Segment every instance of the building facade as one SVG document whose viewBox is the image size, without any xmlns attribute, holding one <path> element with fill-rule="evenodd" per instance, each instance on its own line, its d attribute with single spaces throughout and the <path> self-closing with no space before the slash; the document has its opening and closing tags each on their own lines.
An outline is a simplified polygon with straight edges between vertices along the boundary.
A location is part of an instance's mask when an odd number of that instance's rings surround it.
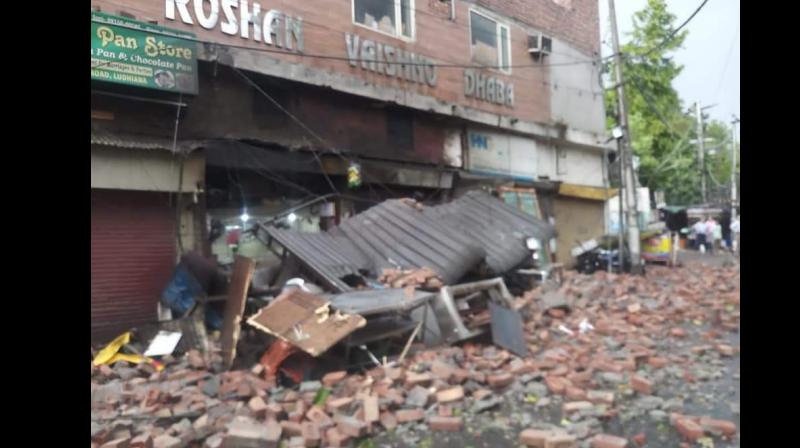
<svg viewBox="0 0 800 448">
<path fill-rule="evenodd" d="M 154 315 L 159 292 L 155 286 L 124 297 L 106 292 L 124 277 L 173 264 L 181 250 L 194 249 L 226 258 L 226 242 L 207 240 L 208 221 L 215 219 L 232 231 L 242 217 L 262 218 L 320 195 L 336 193 L 330 201 L 298 213 L 291 226 L 317 228 L 327 218 L 338 220 L 385 198 L 418 194 L 425 199 L 444 200 L 470 185 L 487 184 L 535 190 L 541 216 L 555 221 L 559 234 L 557 255 L 564 262 L 574 241 L 588 239 L 604 231 L 606 183 L 603 93 L 600 84 L 598 4 L 593 0 L 92 0 L 92 55 L 93 321 L 134 307 L 141 316 Z M 113 234 L 134 233 L 140 230 L 112 208 L 127 201 L 129 213 L 163 215 L 152 231 L 161 237 L 158 260 L 129 255 L 128 268 L 102 268 L 110 254 L 121 254 L 126 243 Z M 348 172 L 357 167 L 363 185 L 348 185 Z"/>
</svg>

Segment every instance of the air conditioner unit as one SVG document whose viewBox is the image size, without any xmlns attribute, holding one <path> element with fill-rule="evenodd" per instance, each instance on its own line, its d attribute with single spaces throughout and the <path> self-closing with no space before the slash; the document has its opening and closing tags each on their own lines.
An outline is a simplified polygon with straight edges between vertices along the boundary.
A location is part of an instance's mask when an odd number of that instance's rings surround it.
<svg viewBox="0 0 800 448">
<path fill-rule="evenodd" d="M 542 34 L 528 35 L 528 53 L 536 55 L 549 55 L 552 51 L 552 39 Z"/>
</svg>

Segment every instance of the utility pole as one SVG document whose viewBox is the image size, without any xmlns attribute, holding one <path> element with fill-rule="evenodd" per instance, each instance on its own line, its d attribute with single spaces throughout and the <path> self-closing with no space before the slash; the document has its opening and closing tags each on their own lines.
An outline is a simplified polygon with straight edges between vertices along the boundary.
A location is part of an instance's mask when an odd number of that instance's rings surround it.
<svg viewBox="0 0 800 448">
<path fill-rule="evenodd" d="M 636 184 L 633 169 L 627 111 L 625 105 L 624 84 L 622 66 L 622 60 L 619 43 L 614 0 L 609 0 L 609 12 L 615 62 L 620 124 L 623 130 L 623 135 L 620 141 L 621 152 L 620 156 L 621 168 L 624 174 L 624 189 L 626 196 L 628 229 L 628 241 L 631 263 L 631 272 L 635 274 L 641 274 L 643 270 L 641 265 L 640 242 L 638 215 L 636 200 Z"/>
<path fill-rule="evenodd" d="M 705 163 L 704 159 L 705 159 L 704 137 L 703 122 L 702 109 L 700 101 L 696 101 L 695 106 L 697 125 L 698 155 L 698 157 L 700 168 L 702 200 L 704 205 L 707 204 L 706 181 Z"/>
<path fill-rule="evenodd" d="M 731 158 L 732 162 L 731 171 L 731 199 L 732 219 L 736 219 L 737 215 L 738 199 L 737 193 L 736 172 L 737 165 L 736 142 L 736 125 L 741 121 L 734 114 L 731 129 Z"/>
</svg>

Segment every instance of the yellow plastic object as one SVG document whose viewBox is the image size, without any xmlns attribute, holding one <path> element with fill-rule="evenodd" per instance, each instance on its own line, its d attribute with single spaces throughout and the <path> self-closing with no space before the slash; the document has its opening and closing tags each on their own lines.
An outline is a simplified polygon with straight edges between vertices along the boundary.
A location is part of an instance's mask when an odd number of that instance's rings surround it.
<svg viewBox="0 0 800 448">
<path fill-rule="evenodd" d="M 95 356 L 93 363 L 96 367 L 103 364 L 110 364 L 121 348 L 130 342 L 131 334 L 130 332 L 125 332 L 112 341 Z"/>
<path fill-rule="evenodd" d="M 144 357 L 140 355 L 120 353 L 117 353 L 111 357 L 107 363 L 108 364 L 112 364 L 118 361 L 126 361 L 134 364 L 138 364 L 142 362 L 149 361 L 149 359 Z"/>
</svg>

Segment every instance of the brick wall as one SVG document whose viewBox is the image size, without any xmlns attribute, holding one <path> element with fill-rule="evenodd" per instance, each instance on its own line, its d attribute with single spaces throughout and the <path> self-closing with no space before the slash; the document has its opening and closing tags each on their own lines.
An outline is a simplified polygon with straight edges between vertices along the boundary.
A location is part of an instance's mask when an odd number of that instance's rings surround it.
<svg viewBox="0 0 800 448">
<path fill-rule="evenodd" d="M 352 20 L 351 0 L 255 0 L 264 12 L 273 8 L 291 16 L 303 18 L 304 53 L 347 57 L 344 33 L 354 33 L 365 38 L 428 57 L 439 63 L 465 65 L 471 64 L 469 9 L 475 4 L 464 1 L 457 1 L 456 21 L 449 20 L 449 5 L 435 0 L 415 0 L 416 39 L 406 41 L 379 33 L 354 24 Z M 408 82 L 351 66 L 347 62 L 271 53 L 267 55 L 329 72 L 342 73 L 372 85 L 392 87 L 433 97 L 440 100 L 484 111 L 536 122 L 550 122 L 550 108 L 549 69 L 535 66 L 548 63 L 533 59 L 527 51 L 527 30 L 512 19 L 502 19 L 510 28 L 512 65 L 534 65 L 530 68 L 513 68 L 511 75 L 491 70 L 483 70 L 486 74 L 514 84 L 515 104 L 513 108 L 464 96 L 464 68 L 438 67 L 436 87 Z M 573 43 L 586 51 L 599 49 L 596 0 L 573 0 L 568 9 L 550 0 L 478 0 L 480 4 Z M 276 48 L 254 40 L 223 34 L 218 23 L 214 29 L 206 30 L 197 24 L 191 25 L 165 18 L 165 0 L 92 0 L 92 6 L 111 14 L 125 13 L 143 21 L 155 20 L 159 25 L 195 32 L 200 40 L 272 50 Z M 195 19 L 193 0 L 187 8 Z"/>
</svg>

